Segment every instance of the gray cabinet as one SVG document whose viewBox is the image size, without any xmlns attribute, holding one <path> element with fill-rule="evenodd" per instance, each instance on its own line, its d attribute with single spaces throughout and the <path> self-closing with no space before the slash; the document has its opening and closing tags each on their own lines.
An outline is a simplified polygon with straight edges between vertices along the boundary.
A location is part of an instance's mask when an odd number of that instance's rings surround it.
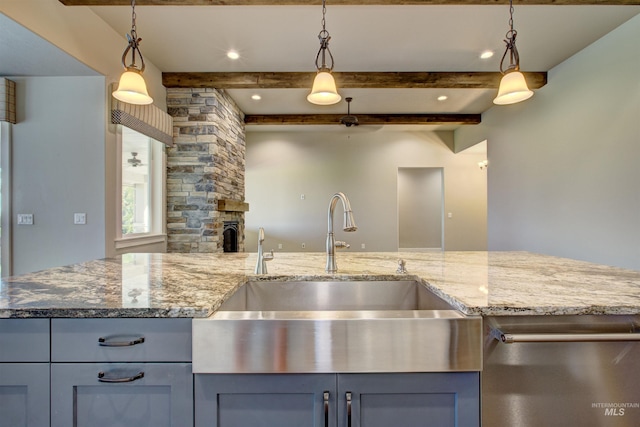
<svg viewBox="0 0 640 427">
<path fill-rule="evenodd" d="M 391 426 L 414 427 L 480 427 L 479 372 L 455 373 L 415 373 L 365 374 L 342 374 L 338 376 L 338 401 L 342 400 L 345 404 L 338 404 L 338 412 L 339 426 L 362 427 L 387 427 Z"/>
<path fill-rule="evenodd" d="M 269 427 L 273 426 L 346 427 L 385 427 L 397 425 L 404 427 L 478 427 L 480 418 L 479 383 L 479 372 L 462 373 L 405 373 L 371 374 L 258 374 L 243 375 L 195 374 L 195 401 L 196 427 Z"/>
<path fill-rule="evenodd" d="M 306 427 L 335 427 L 336 379 L 335 374 L 305 374 L 291 375 L 269 374 L 265 375 L 217 374 L 197 374 L 195 378 L 195 418 L 197 427 Z M 325 392 L 329 392 L 326 408 L 324 404 Z"/>
<path fill-rule="evenodd" d="M 193 425 L 193 378 L 191 366 L 191 319 L 125 319 L 51 319 L 51 427 L 100 427 L 104 426 L 121 427 L 187 427 Z"/>
<path fill-rule="evenodd" d="M 0 427 L 49 427 L 49 319 L 0 319 Z"/>
<path fill-rule="evenodd" d="M 51 427 L 183 427 L 193 425 L 192 389 L 193 389 L 191 365 L 187 363 L 54 363 L 51 367 Z"/>
</svg>

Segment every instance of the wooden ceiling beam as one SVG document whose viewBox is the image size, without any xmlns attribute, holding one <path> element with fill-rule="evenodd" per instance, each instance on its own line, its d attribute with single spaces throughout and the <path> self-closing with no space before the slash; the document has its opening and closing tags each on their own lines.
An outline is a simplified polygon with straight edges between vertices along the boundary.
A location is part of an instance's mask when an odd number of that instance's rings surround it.
<svg viewBox="0 0 640 427">
<path fill-rule="evenodd" d="M 468 125 L 479 124 L 481 121 L 481 114 L 356 114 L 360 125 Z M 245 125 L 341 125 L 340 120 L 345 114 L 296 114 L 294 115 L 245 115 Z"/>
<path fill-rule="evenodd" d="M 136 0 L 136 5 L 143 6 L 301 6 L 318 6 L 318 0 Z M 342 5 L 355 5 L 359 6 L 376 5 L 491 5 L 504 5 L 506 0 L 331 0 L 331 6 Z M 640 5 L 640 0 L 514 0 L 515 5 L 544 5 L 555 6 L 578 5 L 582 6 L 587 5 Z M 131 0 L 58 0 L 68 6 L 131 6 Z"/>
<path fill-rule="evenodd" d="M 498 89 L 501 76 L 500 72 L 333 72 L 337 85 L 341 88 L 370 88 L 443 89 L 447 88 L 466 89 Z M 206 88 L 229 89 L 271 89 L 310 88 L 316 72 L 164 72 L 162 76 L 163 85 L 168 88 Z M 547 72 L 525 72 L 525 77 L 530 88 L 537 89 L 545 85 L 547 81 Z"/>
</svg>

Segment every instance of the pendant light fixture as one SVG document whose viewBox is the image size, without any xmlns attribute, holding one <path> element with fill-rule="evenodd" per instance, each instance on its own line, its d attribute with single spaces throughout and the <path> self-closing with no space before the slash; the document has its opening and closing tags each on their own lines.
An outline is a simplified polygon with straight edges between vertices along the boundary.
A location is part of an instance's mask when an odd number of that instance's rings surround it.
<svg viewBox="0 0 640 427">
<path fill-rule="evenodd" d="M 494 104 L 503 105 L 518 103 L 527 99 L 533 96 L 533 92 L 528 87 L 519 66 L 519 55 L 516 46 L 516 40 L 517 32 L 513 27 L 513 0 L 510 0 L 510 19 L 509 21 L 510 29 L 506 34 L 506 49 L 502 57 L 500 64 L 500 70 L 503 75 L 500 85 L 497 97 L 493 100 Z M 507 53 L 509 53 L 510 63 L 505 71 L 503 66 Z"/>
<path fill-rule="evenodd" d="M 337 103 L 341 100 L 341 96 L 337 92 L 335 81 L 331 73 L 334 65 L 333 57 L 328 47 L 330 36 L 326 28 L 325 13 L 326 15 L 326 1 L 322 0 L 322 29 L 318 36 L 320 43 L 320 48 L 316 56 L 315 64 L 317 69 L 317 74 L 314 80 L 311 93 L 307 96 L 307 100 L 311 103 L 319 105 L 331 105 Z M 327 52 L 331 61 L 329 68 L 326 63 L 326 56 Z M 318 64 L 321 59 L 321 65 Z"/>
<path fill-rule="evenodd" d="M 145 68 L 145 63 L 139 48 L 139 44 L 142 39 L 137 37 L 136 26 L 135 0 L 131 0 L 132 12 L 132 24 L 131 33 L 126 35 L 129 43 L 122 56 L 122 64 L 125 70 L 121 76 L 117 90 L 111 94 L 118 100 L 131 104 L 145 105 L 153 103 L 153 99 L 149 96 L 146 85 L 142 74 Z M 126 66 L 126 56 L 131 50 L 131 64 Z M 141 64 L 139 69 L 136 63 L 136 51 L 139 56 Z"/>
</svg>

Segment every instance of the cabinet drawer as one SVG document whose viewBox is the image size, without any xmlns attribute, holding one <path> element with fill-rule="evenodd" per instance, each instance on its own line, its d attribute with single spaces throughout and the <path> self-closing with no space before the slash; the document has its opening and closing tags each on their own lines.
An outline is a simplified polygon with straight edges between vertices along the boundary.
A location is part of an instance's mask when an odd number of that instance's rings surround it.
<svg viewBox="0 0 640 427">
<path fill-rule="evenodd" d="M 49 337 L 49 319 L 0 319 L 0 362 L 48 362 L 50 342 Z"/>
<path fill-rule="evenodd" d="M 53 362 L 191 362 L 191 319 L 170 319 L 162 318 L 120 319 L 52 319 L 51 330 L 51 356 Z"/>
</svg>

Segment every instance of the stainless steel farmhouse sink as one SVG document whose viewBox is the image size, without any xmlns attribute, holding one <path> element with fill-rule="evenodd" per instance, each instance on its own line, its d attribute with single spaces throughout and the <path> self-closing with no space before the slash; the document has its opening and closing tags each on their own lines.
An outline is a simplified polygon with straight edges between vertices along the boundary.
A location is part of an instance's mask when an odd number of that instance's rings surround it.
<svg viewBox="0 0 640 427">
<path fill-rule="evenodd" d="M 419 372 L 480 371 L 482 363 L 482 323 L 480 317 L 466 316 L 417 281 L 251 281 L 242 285 L 210 318 L 193 320 L 193 373 L 275 373 L 346 372 Z"/>
<path fill-rule="evenodd" d="M 374 310 L 454 310 L 452 306 L 431 292 L 426 287 L 415 281 L 286 281 L 270 282 L 255 281 L 241 286 L 233 296 L 222 305 L 220 311 L 351 311 Z"/>
</svg>

